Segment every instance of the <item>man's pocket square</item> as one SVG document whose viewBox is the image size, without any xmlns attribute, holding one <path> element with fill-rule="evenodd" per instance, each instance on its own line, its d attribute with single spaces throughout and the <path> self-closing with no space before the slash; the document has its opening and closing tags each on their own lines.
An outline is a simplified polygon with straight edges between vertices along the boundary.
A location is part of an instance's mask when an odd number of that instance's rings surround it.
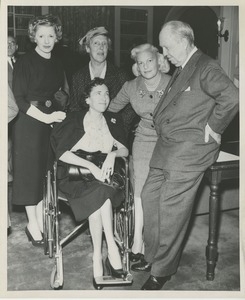
<svg viewBox="0 0 245 300">
<path fill-rule="evenodd" d="M 185 91 L 190 91 L 190 89 L 191 91 L 190 86 L 184 91 L 187 92 Z"/>
</svg>

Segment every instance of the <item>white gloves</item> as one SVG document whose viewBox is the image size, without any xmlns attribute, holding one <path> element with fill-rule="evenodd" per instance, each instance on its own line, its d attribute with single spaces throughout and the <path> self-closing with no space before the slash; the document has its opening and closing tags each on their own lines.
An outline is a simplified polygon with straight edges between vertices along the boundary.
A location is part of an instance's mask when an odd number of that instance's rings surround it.
<svg viewBox="0 0 245 300">
<path fill-rule="evenodd" d="M 66 113 L 61 111 L 56 111 L 50 114 L 43 113 L 43 112 L 33 105 L 32 104 L 28 110 L 27 110 L 26 114 L 42 122 L 47 124 L 51 124 L 55 122 L 62 122 L 66 117 Z"/>
</svg>

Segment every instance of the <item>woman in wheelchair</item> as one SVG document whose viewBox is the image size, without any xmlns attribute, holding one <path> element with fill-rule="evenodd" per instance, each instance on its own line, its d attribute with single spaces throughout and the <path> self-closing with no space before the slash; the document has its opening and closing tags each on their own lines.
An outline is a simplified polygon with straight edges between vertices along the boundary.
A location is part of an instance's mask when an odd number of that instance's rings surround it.
<svg viewBox="0 0 245 300">
<path fill-rule="evenodd" d="M 96 78 L 88 84 L 85 90 L 85 96 L 88 109 L 83 111 L 70 113 L 63 122 L 55 126 L 51 137 L 51 141 L 57 160 L 59 160 L 57 173 L 58 187 L 66 196 L 68 200 L 75 217 L 78 222 L 88 218 L 90 231 L 93 245 L 93 272 L 94 278 L 103 276 L 102 247 L 102 234 L 104 229 L 108 250 L 108 256 L 105 263 L 112 276 L 119 278 L 123 278 L 126 274 L 123 270 L 119 251 L 113 236 L 112 207 L 118 207 L 123 199 L 123 191 L 116 189 L 107 183 L 113 173 L 115 160 L 116 157 L 125 157 L 129 154 L 126 145 L 123 126 L 119 115 L 109 112 L 105 112 L 109 104 L 109 91 L 103 79 Z M 95 180 L 89 181 L 80 179 L 73 181 L 69 179 L 68 169 L 70 165 L 74 165 L 87 168 L 95 178 Z M 107 154 L 105 159 L 101 168 L 92 162 L 80 157 L 73 152 L 79 150 L 90 152 L 100 151 Z"/>
</svg>

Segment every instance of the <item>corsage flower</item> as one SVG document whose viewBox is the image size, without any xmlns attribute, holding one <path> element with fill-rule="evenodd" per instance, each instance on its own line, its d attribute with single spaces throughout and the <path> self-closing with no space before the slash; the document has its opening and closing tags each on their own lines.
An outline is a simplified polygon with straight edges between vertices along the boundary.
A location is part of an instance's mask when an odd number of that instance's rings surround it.
<svg viewBox="0 0 245 300">
<path fill-rule="evenodd" d="M 139 94 L 142 99 L 145 95 L 147 93 L 143 90 L 139 90 Z"/>
<path fill-rule="evenodd" d="M 160 99 L 164 93 L 164 90 L 157 90 L 157 92 Z"/>
<path fill-rule="evenodd" d="M 111 122 L 114 124 L 116 124 L 116 119 L 115 118 L 111 118 Z"/>
</svg>

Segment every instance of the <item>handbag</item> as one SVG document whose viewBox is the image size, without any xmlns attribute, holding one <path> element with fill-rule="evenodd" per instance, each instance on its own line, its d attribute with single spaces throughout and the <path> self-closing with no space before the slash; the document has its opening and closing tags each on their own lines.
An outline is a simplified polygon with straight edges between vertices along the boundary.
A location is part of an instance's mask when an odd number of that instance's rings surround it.
<svg viewBox="0 0 245 300">
<path fill-rule="evenodd" d="M 69 105 L 69 96 L 64 90 L 60 89 L 54 94 L 53 103 L 54 109 L 57 111 L 64 111 L 66 110 L 68 105 Z"/>
<path fill-rule="evenodd" d="M 125 171 L 123 167 L 124 166 L 123 162 L 116 159 L 115 162 L 114 167 L 114 171 L 109 180 L 103 183 L 105 184 L 113 187 L 117 189 L 124 189 L 125 185 Z M 97 180 L 93 175 L 88 168 L 74 165 L 69 165 L 68 170 L 69 180 L 72 181 L 76 181 L 81 180 L 85 182 L 91 182 Z M 88 152 L 80 149 L 72 153 L 76 155 L 93 163 L 100 168 L 101 168 L 107 156 L 107 154 L 100 152 L 102 151 L 92 152 Z"/>
</svg>

